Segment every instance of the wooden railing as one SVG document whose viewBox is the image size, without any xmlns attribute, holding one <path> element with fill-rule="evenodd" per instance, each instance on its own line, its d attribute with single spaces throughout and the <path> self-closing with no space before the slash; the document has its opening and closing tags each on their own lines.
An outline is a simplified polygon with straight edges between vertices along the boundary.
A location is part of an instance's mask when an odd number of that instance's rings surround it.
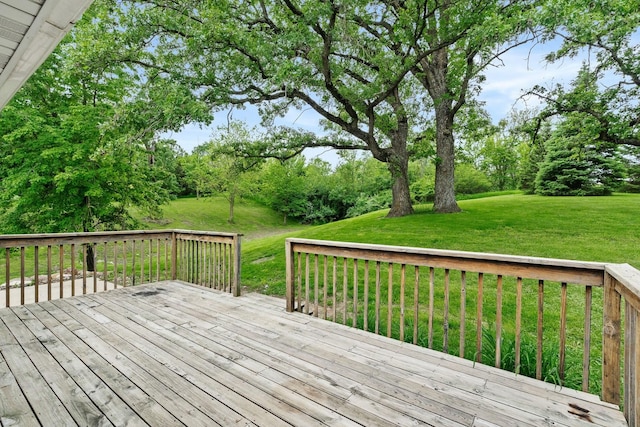
<svg viewBox="0 0 640 427">
<path fill-rule="evenodd" d="M 620 392 L 621 388 L 620 379 L 623 378 L 623 394 L 622 399 L 625 415 L 630 427 L 640 427 L 640 272 L 627 264 L 620 265 L 607 265 L 605 269 L 604 296 L 604 325 L 603 332 L 604 336 L 603 349 L 603 400 L 618 404 L 621 400 Z M 621 345 L 623 348 L 623 363 L 621 364 Z M 621 377 L 621 365 L 625 369 Z M 624 310 L 622 310 L 622 300 L 624 300 Z M 624 321 L 621 319 L 624 311 Z"/>
<path fill-rule="evenodd" d="M 637 372 L 640 362 L 640 330 L 636 327 L 640 322 L 640 272 L 627 265 L 622 265 L 441 250 L 296 239 L 286 239 L 287 310 L 301 312 L 424 346 L 540 379 L 598 394 L 607 402 L 624 405 L 625 414 L 631 426 L 638 426 L 640 394 Z M 624 374 L 620 372 L 621 349 L 624 344 Z M 625 300 L 625 321 L 621 321 L 621 298 Z M 624 402 L 621 401 L 621 380 L 624 381 Z"/>
<path fill-rule="evenodd" d="M 239 282 L 241 267 L 241 235 L 234 233 L 216 233 L 195 231 L 175 230 L 175 241 L 176 271 L 174 278 L 231 293 L 235 296 L 239 296 L 241 291 Z"/>
<path fill-rule="evenodd" d="M 176 230 L 148 231 L 136 231 L 17 235 L 0 235 L 0 250 L 4 248 L 4 262 L 0 264 L 1 291 L 5 295 L 3 307 L 107 290 L 123 286 L 177 279 L 222 290 L 239 295 L 240 253 L 240 234 Z"/>
</svg>

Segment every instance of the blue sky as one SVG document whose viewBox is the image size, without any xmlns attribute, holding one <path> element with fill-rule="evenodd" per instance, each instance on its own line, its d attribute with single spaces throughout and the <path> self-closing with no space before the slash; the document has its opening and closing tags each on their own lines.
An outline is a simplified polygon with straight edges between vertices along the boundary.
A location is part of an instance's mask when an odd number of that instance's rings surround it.
<svg viewBox="0 0 640 427">
<path fill-rule="evenodd" d="M 526 45 L 513 49 L 502 56 L 500 64 L 488 68 L 485 73 L 487 78 L 484 84 L 479 99 L 485 102 L 485 107 L 496 123 L 507 115 L 513 108 L 520 109 L 537 105 L 536 99 L 521 100 L 522 93 L 536 85 L 549 85 L 557 83 L 568 83 L 576 76 L 582 62 L 580 58 L 549 64 L 544 61 L 544 56 L 552 50 L 551 46 L 538 44 L 536 45 Z M 196 146 L 208 141 L 218 126 L 225 125 L 227 118 L 227 112 L 222 112 L 216 116 L 214 123 L 206 128 L 193 125 L 186 126 L 181 132 L 165 135 L 176 140 L 182 148 L 189 152 Z M 319 129 L 319 115 L 310 109 L 300 111 L 294 109 L 278 121 L 279 124 L 298 127 L 314 131 Z M 256 109 L 249 107 L 243 110 L 233 110 L 232 119 L 244 121 L 251 125 L 258 125 L 260 121 Z M 332 163 L 337 162 L 337 155 L 324 149 L 317 149 L 303 154 L 308 158 L 319 156 Z"/>
</svg>

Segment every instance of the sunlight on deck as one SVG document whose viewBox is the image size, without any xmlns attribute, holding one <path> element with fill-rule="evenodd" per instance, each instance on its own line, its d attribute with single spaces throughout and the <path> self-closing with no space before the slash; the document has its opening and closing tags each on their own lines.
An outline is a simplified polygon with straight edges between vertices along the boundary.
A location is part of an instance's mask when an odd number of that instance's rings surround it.
<svg viewBox="0 0 640 427">
<path fill-rule="evenodd" d="M 623 415 L 615 406 L 601 402 L 596 396 L 547 384 L 458 358 L 297 313 L 286 313 L 284 300 L 253 294 L 240 297 L 178 282 L 163 282 L 0 310 L 0 419 L 3 425 L 184 425 L 366 425 L 503 426 L 526 425 L 585 425 L 626 426 Z"/>
</svg>

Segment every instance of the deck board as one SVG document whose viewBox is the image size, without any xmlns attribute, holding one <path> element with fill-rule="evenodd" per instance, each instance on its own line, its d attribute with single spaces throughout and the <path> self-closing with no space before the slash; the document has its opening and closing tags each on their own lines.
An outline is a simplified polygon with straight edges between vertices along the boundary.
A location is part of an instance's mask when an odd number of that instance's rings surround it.
<svg viewBox="0 0 640 427">
<path fill-rule="evenodd" d="M 53 304 L 43 303 L 39 305 L 31 305 L 27 308 L 68 347 L 69 353 L 73 354 L 85 363 L 88 369 L 97 375 L 103 383 L 111 392 L 110 396 L 113 400 L 120 399 L 124 404 L 118 407 L 120 411 L 127 412 L 130 408 L 136 415 L 137 420 L 131 420 L 121 425 L 136 425 L 140 423 L 156 425 L 178 426 L 183 425 L 180 421 L 148 394 L 97 352 L 72 331 L 82 330 L 84 326 L 78 323 L 68 314 Z"/>
<path fill-rule="evenodd" d="M 556 387 L 496 369 L 301 314 L 284 312 L 284 300 L 255 294 L 234 298 L 230 295 L 178 282 L 165 282 L 10 308 L 0 309 L 0 425 L 115 425 L 264 426 L 295 425 L 355 426 L 418 425 L 447 426 L 626 426 L 622 414 L 612 405 L 602 403 L 595 395 Z M 592 424 L 569 413 L 569 403 L 588 409 Z"/>
</svg>

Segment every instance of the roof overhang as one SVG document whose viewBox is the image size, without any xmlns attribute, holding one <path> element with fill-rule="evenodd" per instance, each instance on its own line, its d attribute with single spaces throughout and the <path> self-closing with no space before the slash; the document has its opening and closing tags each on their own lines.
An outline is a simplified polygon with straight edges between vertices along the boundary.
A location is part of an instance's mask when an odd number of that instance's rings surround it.
<svg viewBox="0 0 640 427">
<path fill-rule="evenodd" d="M 4 107 L 19 89 L 46 59 L 85 11 L 93 0 L 0 0 L 0 110 Z"/>
</svg>

